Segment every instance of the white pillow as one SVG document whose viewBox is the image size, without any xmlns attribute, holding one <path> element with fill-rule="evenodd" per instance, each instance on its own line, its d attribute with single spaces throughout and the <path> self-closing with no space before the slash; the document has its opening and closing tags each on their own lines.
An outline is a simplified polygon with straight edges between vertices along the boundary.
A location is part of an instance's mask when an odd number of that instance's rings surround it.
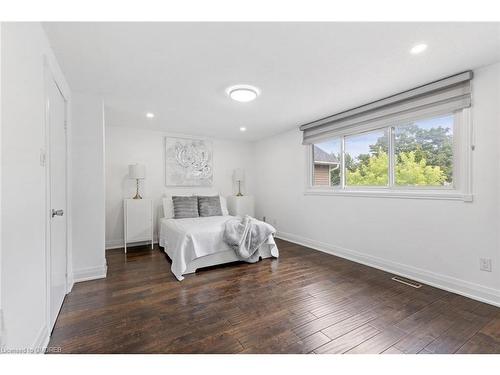
<svg viewBox="0 0 500 375">
<path fill-rule="evenodd" d="M 172 196 L 167 196 L 162 199 L 163 207 L 164 218 L 170 219 L 174 218 L 174 208 L 172 198 Z"/>
<path fill-rule="evenodd" d="M 228 216 L 229 214 L 227 206 L 227 202 L 226 198 L 220 195 L 219 194 L 220 199 L 222 215 L 224 216 Z"/>
</svg>

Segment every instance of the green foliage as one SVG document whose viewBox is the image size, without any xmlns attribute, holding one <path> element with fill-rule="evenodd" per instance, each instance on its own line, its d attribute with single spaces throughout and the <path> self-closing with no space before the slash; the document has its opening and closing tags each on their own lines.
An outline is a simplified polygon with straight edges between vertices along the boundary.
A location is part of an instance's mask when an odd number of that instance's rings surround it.
<svg viewBox="0 0 500 375">
<path fill-rule="evenodd" d="M 420 156 L 420 160 L 417 161 L 417 153 L 413 151 L 409 152 L 402 152 L 398 154 L 395 170 L 395 181 L 397 185 L 408 185 L 431 186 L 437 186 L 442 185 L 446 180 L 446 173 L 438 166 L 428 166 L 426 160 Z"/>
<path fill-rule="evenodd" d="M 341 169 L 340 166 L 335 167 L 337 168 L 332 168 L 330 171 L 330 186 L 338 186 L 340 185 L 341 173 L 340 174 Z"/>
<path fill-rule="evenodd" d="M 402 186 L 440 186 L 450 184 L 452 180 L 453 156 L 453 141 L 450 129 L 441 126 L 428 129 L 413 124 L 406 126 L 396 127 L 394 147 L 395 157 L 395 184 Z M 348 152 L 344 155 L 346 178 L 346 184 L 352 186 L 386 186 L 388 182 L 388 136 L 378 138 L 376 143 L 370 145 L 369 153 L 357 155 L 354 159 Z M 339 168 L 330 172 L 331 186 L 339 186 L 341 178 L 341 172 Z M 336 157 L 340 161 L 340 153 Z"/>
<path fill-rule="evenodd" d="M 375 155 L 371 156 L 367 155 L 363 160 L 363 162 L 351 166 L 351 169 L 346 169 L 346 179 L 347 185 L 358 186 L 383 186 L 388 184 L 388 154 L 381 150 Z"/>
<path fill-rule="evenodd" d="M 417 159 L 417 152 L 416 151 L 398 153 L 395 169 L 395 180 L 397 185 L 418 185 L 422 186 L 437 185 L 442 185 L 446 180 L 446 173 L 438 166 L 433 166 L 427 165 L 427 160 L 420 155 Z M 363 161 L 356 164 L 351 164 L 351 168 L 346 170 L 346 177 L 347 185 L 356 186 L 385 186 L 388 182 L 388 155 L 384 150 L 380 149 L 376 153 L 363 159 Z"/>
<path fill-rule="evenodd" d="M 449 128 L 439 127 L 428 129 L 421 128 L 414 124 L 396 128 L 395 139 L 395 155 L 400 155 L 404 153 L 414 152 L 416 163 L 425 160 L 426 164 L 439 167 L 446 177 L 443 183 L 452 183 L 453 153 L 452 135 L 449 132 Z M 388 152 L 387 137 L 380 137 L 375 144 L 370 146 L 370 151 L 372 155 L 378 153 L 379 151 Z"/>
</svg>

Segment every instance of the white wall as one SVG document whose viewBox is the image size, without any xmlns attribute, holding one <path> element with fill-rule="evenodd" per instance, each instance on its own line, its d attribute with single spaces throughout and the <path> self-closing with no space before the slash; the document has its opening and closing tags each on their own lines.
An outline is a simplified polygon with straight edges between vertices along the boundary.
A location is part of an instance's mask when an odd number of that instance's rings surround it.
<svg viewBox="0 0 500 375">
<path fill-rule="evenodd" d="M 45 169 L 40 162 L 40 151 L 45 148 L 45 108 L 44 57 L 46 57 L 49 65 L 65 96 L 69 98 L 69 89 L 53 55 L 41 25 L 37 23 L 2 23 L 1 42 L 2 51 L 1 58 L 2 123 L 1 156 L 2 168 L 1 188 L 2 276 L 2 305 L 4 310 L 5 332 L 4 344 L 9 348 L 30 348 L 42 346 L 48 338 L 47 325 L 46 290 L 46 251 L 45 247 L 46 233 L 46 217 L 45 196 L 46 188 Z"/>
<path fill-rule="evenodd" d="M 259 175 L 256 192 L 257 212 L 258 217 L 267 216 L 269 222 L 274 223 L 283 238 L 379 267 L 500 305 L 499 195 L 500 191 L 499 157 L 500 141 L 500 63 L 476 70 L 473 82 L 473 105 L 472 114 L 476 149 L 473 154 L 473 184 L 474 202 L 444 201 L 334 196 L 304 196 L 306 161 L 305 146 L 301 146 L 301 132 L 294 130 L 256 143 L 256 165 Z M 494 272 L 479 271 L 479 257 L 492 258 Z"/>
<path fill-rule="evenodd" d="M 142 197 L 154 199 L 155 239 L 157 230 L 157 218 L 161 211 L 161 198 L 166 194 L 188 194 L 195 192 L 202 194 L 207 192 L 216 191 L 223 195 L 231 195 L 236 191 L 232 179 L 233 170 L 237 168 L 244 168 L 246 173 L 246 186 L 241 186 L 244 193 L 252 194 L 255 180 L 253 170 L 253 145 L 246 142 L 239 142 L 213 139 L 213 150 L 214 182 L 212 188 L 165 188 L 164 157 L 164 137 L 168 135 L 175 136 L 179 135 L 147 130 L 106 126 L 106 243 L 108 247 L 123 247 L 123 198 L 131 198 L 135 192 L 135 181 L 127 178 L 129 164 L 137 162 L 145 164 L 147 177 L 141 184 Z"/>
<path fill-rule="evenodd" d="M 72 99 L 72 132 L 71 137 L 72 159 L 72 182 L 71 187 L 72 231 L 73 275 L 75 282 L 104 277 L 106 273 L 105 246 L 105 191 L 104 168 L 104 123 L 102 99 L 98 96 L 74 93 Z"/>
</svg>

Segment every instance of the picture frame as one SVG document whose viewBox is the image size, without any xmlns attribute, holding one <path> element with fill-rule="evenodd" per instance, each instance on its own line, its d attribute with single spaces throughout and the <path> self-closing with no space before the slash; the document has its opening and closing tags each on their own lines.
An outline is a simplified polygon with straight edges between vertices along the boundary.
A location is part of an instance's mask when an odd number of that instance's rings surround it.
<svg viewBox="0 0 500 375">
<path fill-rule="evenodd" d="M 167 136 L 165 139 L 165 185 L 168 187 L 210 187 L 213 183 L 213 148 L 212 141 L 198 138 L 193 138 L 171 137 Z"/>
</svg>

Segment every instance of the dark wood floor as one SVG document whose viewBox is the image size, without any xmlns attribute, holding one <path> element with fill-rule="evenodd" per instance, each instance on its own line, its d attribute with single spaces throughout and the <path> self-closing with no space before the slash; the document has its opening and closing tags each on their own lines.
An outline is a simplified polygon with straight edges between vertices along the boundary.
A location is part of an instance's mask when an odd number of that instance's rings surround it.
<svg viewBox="0 0 500 375">
<path fill-rule="evenodd" d="M 158 248 L 152 251 L 145 247 L 130 249 L 127 255 L 119 250 L 107 251 L 108 278 L 75 284 L 72 292 L 67 296 L 50 341 L 51 347 L 61 347 L 62 353 L 398 353 L 500 353 L 500 309 L 486 304 L 428 286 L 416 289 L 391 281 L 391 274 L 283 241 L 278 241 L 281 258 L 251 264 L 239 263 L 202 270 L 179 283 L 170 272 L 169 260 Z"/>
</svg>

